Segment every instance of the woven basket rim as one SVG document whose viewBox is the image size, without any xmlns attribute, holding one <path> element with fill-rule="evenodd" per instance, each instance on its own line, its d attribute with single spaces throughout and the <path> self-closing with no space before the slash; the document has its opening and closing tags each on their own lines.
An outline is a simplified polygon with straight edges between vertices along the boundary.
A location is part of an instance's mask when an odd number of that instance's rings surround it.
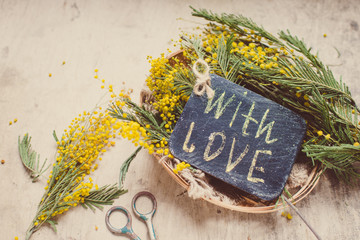
<svg viewBox="0 0 360 240">
<path fill-rule="evenodd" d="M 267 206 L 253 206 L 253 207 L 238 205 L 233 205 L 223 202 L 219 200 L 211 199 L 203 197 L 201 199 L 220 207 L 235 211 L 247 213 L 269 213 L 278 211 L 284 209 L 288 205 L 280 204 L 280 203 Z M 321 166 L 315 165 L 312 169 L 305 184 L 289 199 L 294 205 L 309 195 L 318 183 L 322 173 Z M 190 186 L 180 175 L 174 173 L 170 165 L 165 161 L 163 161 L 161 156 L 153 154 L 154 156 L 159 162 L 169 175 L 182 187 L 186 190 L 188 190 Z"/>
</svg>

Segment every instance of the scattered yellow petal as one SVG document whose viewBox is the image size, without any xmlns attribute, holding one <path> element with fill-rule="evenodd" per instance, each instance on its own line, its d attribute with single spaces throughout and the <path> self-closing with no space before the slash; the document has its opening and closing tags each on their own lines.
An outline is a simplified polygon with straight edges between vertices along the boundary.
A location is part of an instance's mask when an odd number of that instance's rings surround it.
<svg viewBox="0 0 360 240">
<path fill-rule="evenodd" d="M 356 142 L 352 145 L 355 146 L 359 146 L 360 145 L 359 142 Z"/>
</svg>

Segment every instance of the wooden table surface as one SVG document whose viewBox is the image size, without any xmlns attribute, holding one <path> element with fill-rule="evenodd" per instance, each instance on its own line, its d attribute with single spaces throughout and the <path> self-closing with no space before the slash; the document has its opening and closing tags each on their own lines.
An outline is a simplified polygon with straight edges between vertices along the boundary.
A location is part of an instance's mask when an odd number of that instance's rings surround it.
<svg viewBox="0 0 360 240">
<path fill-rule="evenodd" d="M 21 239 L 25 239 L 25 232 L 33 217 L 46 185 L 46 177 L 33 184 L 20 161 L 17 146 L 18 136 L 28 133 L 32 136 L 32 146 L 44 158 L 54 161 L 56 146 L 52 136 L 53 129 L 60 134 L 77 115 L 85 110 L 89 111 L 99 102 L 104 94 L 99 81 L 94 78 L 94 69 L 99 69 L 99 76 L 118 88 L 124 86 L 134 89 L 134 98 L 137 102 L 150 66 L 146 59 L 148 55 L 156 57 L 172 46 L 170 39 L 176 39 L 182 31 L 190 32 L 203 21 L 190 15 L 189 5 L 210 9 L 215 12 L 239 13 L 249 17 L 273 33 L 283 29 L 288 29 L 305 40 L 332 69 L 337 78 L 343 77 L 358 104 L 360 103 L 360 89 L 357 84 L 360 73 L 360 3 L 356 0 L 343 1 L 307 0 L 290 1 L 280 0 L 258 1 L 249 0 L 237 1 L 224 0 L 178 1 L 115 1 L 91 1 L 1 0 L 0 7 L 0 158 L 5 160 L 5 164 L 0 165 L 0 239 L 9 240 L 17 236 Z M 291 221 L 280 216 L 280 212 L 268 214 L 250 214 L 226 210 L 200 200 L 193 200 L 183 193 L 183 189 L 172 180 L 153 157 L 142 150 L 131 166 L 124 185 L 130 191 L 116 200 L 115 204 L 130 207 L 131 198 L 140 190 L 150 190 L 158 199 L 158 210 L 153 221 L 159 239 L 170 240 L 190 239 L 194 240 L 217 239 L 316 239 L 300 218 L 292 211 L 293 217 Z M 359 239 L 360 229 L 360 200 L 359 187 L 347 187 L 330 174 L 326 174 L 312 193 L 297 205 L 299 209 L 323 239 Z M 49 227 L 44 227 L 34 234 L 32 239 L 86 240 L 99 239 L 128 239 L 113 235 L 107 230 L 104 221 L 105 210 L 94 212 L 77 207 L 58 218 L 57 234 Z M 121 163 L 136 149 L 127 140 L 119 140 L 114 148 L 105 154 L 99 168 L 91 177 L 99 185 L 117 183 Z M 142 239 L 149 239 L 145 225 L 134 219 L 134 229 Z M 16 123 L 9 125 L 14 119 L 19 119 Z"/>
</svg>

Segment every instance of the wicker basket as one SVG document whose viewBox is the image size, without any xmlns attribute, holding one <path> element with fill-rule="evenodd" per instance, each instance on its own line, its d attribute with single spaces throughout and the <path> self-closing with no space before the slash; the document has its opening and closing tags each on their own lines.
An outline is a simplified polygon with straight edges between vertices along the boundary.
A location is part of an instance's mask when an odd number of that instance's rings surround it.
<svg viewBox="0 0 360 240">
<path fill-rule="evenodd" d="M 240 205 L 242 204 L 236 205 L 232 205 L 218 200 L 210 199 L 204 197 L 202 199 L 213 204 L 217 206 L 236 211 L 250 213 L 268 213 L 277 211 L 285 208 L 285 205 L 281 204 L 277 204 L 265 205 L 258 203 L 253 200 L 244 197 L 247 201 L 249 203 L 253 205 L 257 205 L 258 206 L 249 207 L 248 204 Z M 308 195 L 314 188 L 317 184 L 320 178 L 322 172 L 320 167 L 316 166 L 311 170 L 309 175 L 305 184 L 295 193 L 288 199 L 294 204 L 300 201 Z M 188 190 L 190 186 L 189 186 L 188 182 L 179 175 L 174 173 L 172 167 L 165 161 L 160 161 L 161 157 L 155 155 L 155 157 L 170 176 L 182 187 L 186 190 Z"/>
<path fill-rule="evenodd" d="M 250 213 L 268 213 L 277 211 L 285 208 L 287 205 L 277 203 L 273 203 L 268 205 L 262 204 L 261 202 L 257 202 L 242 195 L 241 198 L 246 200 L 246 204 L 241 204 L 233 205 L 217 200 L 207 198 L 203 197 L 202 199 L 213 204 L 217 206 L 236 211 Z M 305 198 L 312 191 L 319 181 L 322 170 L 320 166 L 314 166 L 311 170 L 305 183 L 294 193 L 293 193 L 291 198 L 288 199 L 294 204 Z M 172 167 L 165 161 L 160 161 L 161 157 L 155 154 L 155 157 L 170 176 L 182 187 L 186 190 L 188 190 L 190 186 L 188 182 L 179 175 L 174 173 Z M 169 62 L 171 66 L 175 61 L 170 60 L 177 57 L 180 61 L 184 61 L 182 54 L 182 49 L 173 53 L 167 57 L 170 61 Z M 238 199 L 234 199 L 235 201 Z"/>
</svg>

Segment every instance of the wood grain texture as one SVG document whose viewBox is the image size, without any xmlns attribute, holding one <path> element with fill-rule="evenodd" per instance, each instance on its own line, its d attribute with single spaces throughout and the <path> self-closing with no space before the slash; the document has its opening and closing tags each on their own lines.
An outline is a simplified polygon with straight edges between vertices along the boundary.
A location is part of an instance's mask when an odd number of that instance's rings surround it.
<svg viewBox="0 0 360 240">
<path fill-rule="evenodd" d="M 103 94 L 99 82 L 94 79 L 94 68 L 99 69 L 99 77 L 106 79 L 107 83 L 120 87 L 126 81 L 126 88 L 134 88 L 134 100 L 137 101 L 150 67 L 146 59 L 148 55 L 157 56 L 172 46 L 169 40 L 177 37 L 181 31 L 192 31 L 201 20 L 191 17 L 189 6 L 207 8 L 217 12 L 240 13 L 252 19 L 274 33 L 281 29 L 289 29 L 304 40 L 317 51 L 324 63 L 329 64 L 338 79 L 341 75 L 350 88 L 356 101 L 360 104 L 360 90 L 358 86 L 360 50 L 360 6 L 357 0 L 339 1 L 313 1 L 309 0 L 289 1 L 282 0 L 258 1 L 203 0 L 195 1 L 129 1 L 88 1 L 2 0 L 0 4 L 0 104 L 0 158 L 6 161 L 0 168 L 0 225 L 1 239 L 24 239 L 25 232 L 35 212 L 47 180 L 42 177 L 38 183 L 32 183 L 21 164 L 17 149 L 17 137 L 28 132 L 32 137 L 32 147 L 44 157 L 54 161 L 55 147 L 51 131 L 62 132 L 76 115 L 86 110 L 91 110 L 100 100 Z M 290 222 L 277 213 L 265 214 L 246 214 L 223 209 L 201 200 L 193 200 L 182 194 L 183 190 L 164 170 L 156 160 L 143 151 L 138 156 L 130 167 L 125 184 L 130 192 L 116 200 L 115 204 L 130 208 L 131 199 L 138 191 L 147 190 L 157 196 L 158 210 L 154 219 L 155 230 L 159 239 L 167 240 L 242 239 L 315 239 L 297 215 Z M 360 232 L 360 187 L 346 187 L 329 174 L 323 177 L 312 193 L 296 205 L 323 239 L 358 239 Z M 104 219 L 106 210 L 93 212 L 77 207 L 59 218 L 58 233 L 54 233 L 49 227 L 44 227 L 33 235 L 33 239 L 86 240 L 99 239 L 126 239 L 111 234 L 106 228 Z M 112 150 L 104 156 L 99 168 L 92 177 L 98 185 L 117 182 L 120 165 L 136 149 L 125 140 L 120 140 Z M 134 231 L 143 239 L 149 239 L 143 222 L 134 220 Z M 18 122 L 10 126 L 9 122 L 16 118 Z"/>
</svg>

